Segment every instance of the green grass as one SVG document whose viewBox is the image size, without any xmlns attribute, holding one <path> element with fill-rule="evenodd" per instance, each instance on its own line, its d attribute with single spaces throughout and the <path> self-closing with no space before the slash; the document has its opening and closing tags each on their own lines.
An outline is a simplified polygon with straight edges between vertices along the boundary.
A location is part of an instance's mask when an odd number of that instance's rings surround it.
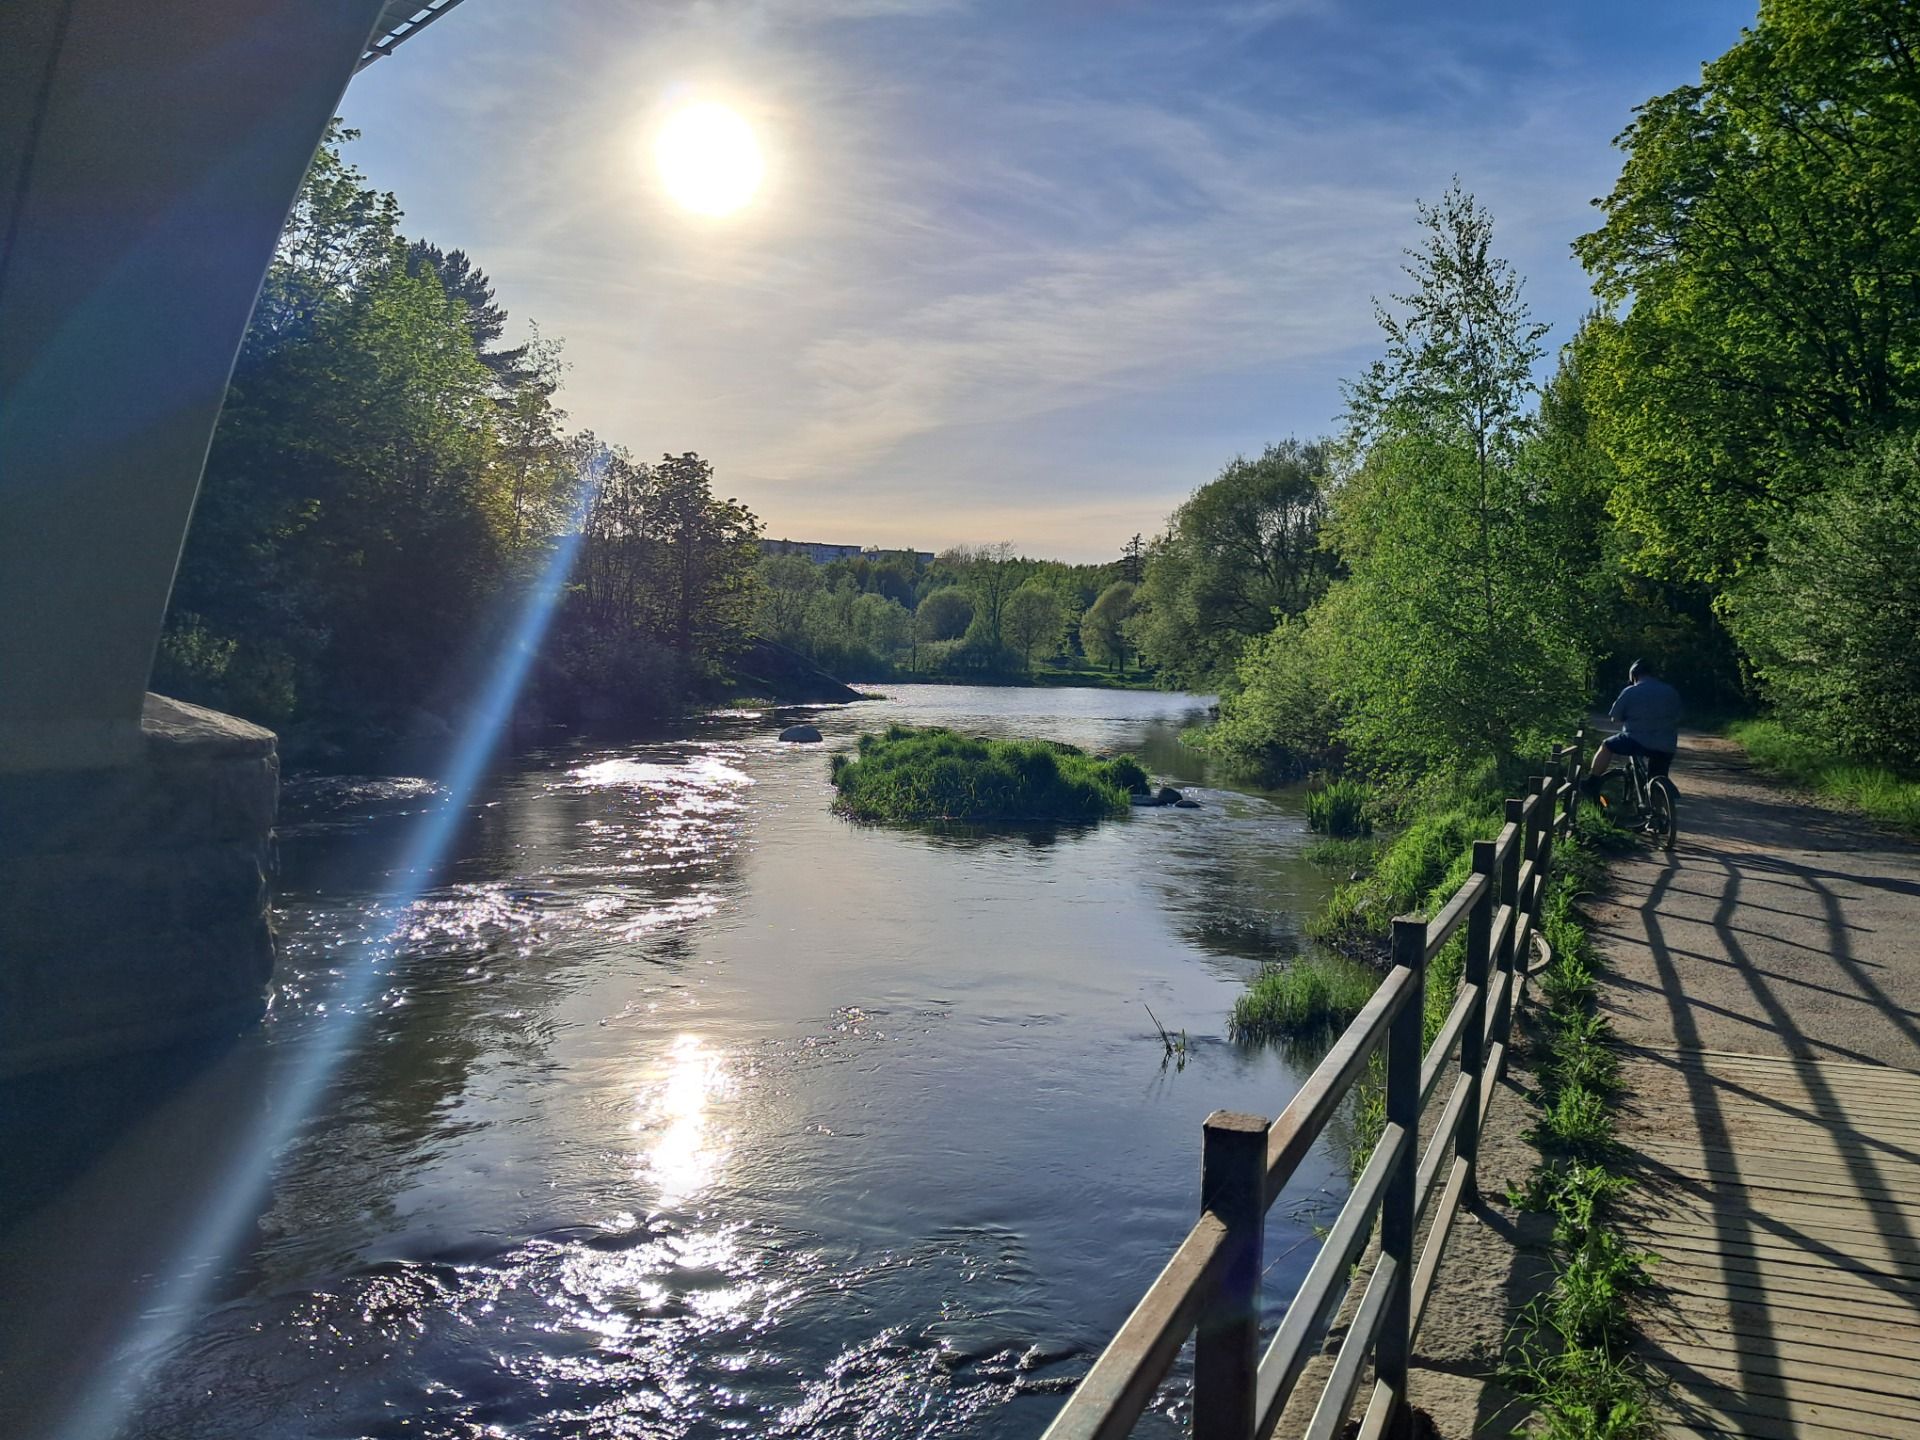
<svg viewBox="0 0 1920 1440">
<path fill-rule="evenodd" d="M 1362 878 L 1339 887 L 1323 912 L 1309 923 L 1308 933 L 1349 954 L 1379 957 L 1394 915 L 1432 908 L 1452 894 L 1471 872 L 1471 842 L 1497 835 L 1503 813 L 1496 797 L 1447 797 L 1435 808 L 1416 812 L 1399 834 L 1378 847 L 1370 870 Z"/>
<path fill-rule="evenodd" d="M 1371 837 L 1348 839 L 1329 839 L 1313 842 L 1306 847 L 1303 853 L 1306 860 L 1334 871 L 1367 872 L 1375 866 L 1382 843 Z"/>
<path fill-rule="evenodd" d="M 1372 790 L 1363 782 L 1348 777 L 1324 782 L 1307 793 L 1307 817 L 1310 830 L 1339 840 L 1372 835 L 1373 824 L 1370 812 L 1373 799 Z"/>
<path fill-rule="evenodd" d="M 1321 952 L 1300 956 L 1287 965 L 1267 967 L 1237 1000 L 1229 1022 L 1231 1035 L 1242 1040 L 1293 1038 L 1337 1031 L 1345 1027 L 1370 999 L 1381 978 L 1376 971 L 1336 953 Z"/>
<path fill-rule="evenodd" d="M 1855 762 L 1769 718 L 1732 722 L 1726 733 L 1745 749 L 1759 768 L 1812 791 L 1839 805 L 1920 833 L 1920 780 L 1904 779 L 1889 767 Z"/>
<path fill-rule="evenodd" d="M 856 753 L 833 756 L 831 776 L 839 795 L 834 808 L 853 819 L 901 822 L 954 821 L 981 823 L 1086 822 L 1126 813 L 1130 795 L 1148 789 L 1147 775 L 1132 757 L 1101 759 L 1062 743 L 969 738 L 947 729 L 893 725 L 883 733 L 862 736 Z"/>
</svg>

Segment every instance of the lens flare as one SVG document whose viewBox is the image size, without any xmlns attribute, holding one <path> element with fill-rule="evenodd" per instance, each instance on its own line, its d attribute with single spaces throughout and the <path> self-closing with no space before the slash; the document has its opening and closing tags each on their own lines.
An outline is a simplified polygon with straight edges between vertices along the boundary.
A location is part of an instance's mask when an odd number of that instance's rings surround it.
<svg viewBox="0 0 1920 1440">
<path fill-rule="evenodd" d="M 169 1274 L 89 1391 L 56 1432 L 57 1440 L 114 1440 L 169 1347 L 199 1314 L 227 1259 L 242 1247 L 281 1153 L 300 1131 L 352 1049 L 362 1013 L 383 982 L 385 963 L 397 951 L 412 907 L 446 859 L 550 623 L 571 572 L 586 512 L 604 477 L 604 460 L 596 458 L 583 472 L 573 520 L 525 600 L 475 708 L 473 722 L 456 743 L 439 802 L 405 847 L 388 900 L 398 928 L 373 941 L 343 966 L 341 992 L 328 1004 L 329 1017 L 276 1085 L 277 1092 L 240 1153 L 245 1157 L 212 1193 L 212 1199 Z"/>
</svg>

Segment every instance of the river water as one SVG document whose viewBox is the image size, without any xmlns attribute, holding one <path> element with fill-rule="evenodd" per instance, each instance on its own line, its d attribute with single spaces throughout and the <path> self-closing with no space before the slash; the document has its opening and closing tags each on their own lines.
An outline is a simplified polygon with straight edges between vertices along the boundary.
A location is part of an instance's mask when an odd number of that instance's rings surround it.
<svg viewBox="0 0 1920 1440">
<path fill-rule="evenodd" d="M 7 1423 L 43 1425 L 106 1365 L 113 1318 L 138 1313 L 178 1265 L 208 1266 L 208 1288 L 126 1421 L 126 1433 L 148 1437 L 1037 1436 L 1194 1219 L 1201 1117 L 1219 1107 L 1276 1115 L 1300 1079 L 1283 1055 L 1228 1042 L 1224 1021 L 1243 979 L 1292 947 L 1329 881 L 1299 857 L 1307 839 L 1298 796 L 1241 790 L 1209 776 L 1176 736 L 1205 713 L 1200 697 L 1125 692 L 896 686 L 884 700 L 814 712 L 825 746 L 778 744 L 791 713 L 710 717 L 671 739 L 629 745 L 566 743 L 520 755 L 481 786 L 444 873 L 405 906 L 392 901 L 394 857 L 438 803 L 425 781 L 291 780 L 280 831 L 280 984 L 266 1025 L 188 1079 L 75 1103 L 134 1111 L 124 1130 L 47 1162 L 59 1185 L 16 1206 L 0 1245 L 11 1322 L 0 1325 Z M 829 814 L 828 753 L 895 719 L 1129 751 L 1203 802 L 1074 830 L 934 833 L 854 826 Z M 170 1239 L 227 1159 L 218 1143 L 265 1107 L 293 1104 L 282 1081 L 299 1055 L 344 1026 L 354 1041 L 338 1079 L 278 1158 L 234 1245 L 181 1260 Z M 1269 1225 L 1269 1294 L 1290 1294 L 1345 1187 L 1337 1135 L 1314 1156 Z M 365 1000 L 349 1004 L 346 973 L 366 938 L 396 924 L 404 939 Z M 1172 1433 L 1186 1403 L 1184 1361 L 1142 1433 Z M 1190 1041 L 1184 1063 L 1168 1063 L 1147 1008 Z"/>
</svg>

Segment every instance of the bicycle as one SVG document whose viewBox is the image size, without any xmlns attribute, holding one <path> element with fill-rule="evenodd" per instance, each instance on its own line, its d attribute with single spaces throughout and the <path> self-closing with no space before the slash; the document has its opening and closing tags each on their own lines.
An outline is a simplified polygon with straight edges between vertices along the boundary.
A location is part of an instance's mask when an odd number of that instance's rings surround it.
<svg viewBox="0 0 1920 1440">
<path fill-rule="evenodd" d="M 1667 775 L 1651 775 L 1646 755 L 1619 756 L 1619 762 L 1599 779 L 1595 798 L 1608 819 L 1621 827 L 1646 833 L 1663 852 L 1673 852 L 1677 838 L 1677 791 Z"/>
</svg>

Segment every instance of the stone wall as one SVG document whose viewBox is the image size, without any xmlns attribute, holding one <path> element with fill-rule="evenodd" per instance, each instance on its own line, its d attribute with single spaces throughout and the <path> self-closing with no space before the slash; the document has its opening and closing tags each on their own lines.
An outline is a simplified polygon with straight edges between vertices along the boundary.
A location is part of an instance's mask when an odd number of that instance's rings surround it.
<svg viewBox="0 0 1920 1440">
<path fill-rule="evenodd" d="M 142 759 L 133 765 L 104 769 L 0 774 L 0 1076 L 160 1046 L 253 1022 L 263 1011 L 274 960 L 267 885 L 279 771 L 274 734 L 233 717 L 149 694 L 142 716 Z"/>
</svg>

